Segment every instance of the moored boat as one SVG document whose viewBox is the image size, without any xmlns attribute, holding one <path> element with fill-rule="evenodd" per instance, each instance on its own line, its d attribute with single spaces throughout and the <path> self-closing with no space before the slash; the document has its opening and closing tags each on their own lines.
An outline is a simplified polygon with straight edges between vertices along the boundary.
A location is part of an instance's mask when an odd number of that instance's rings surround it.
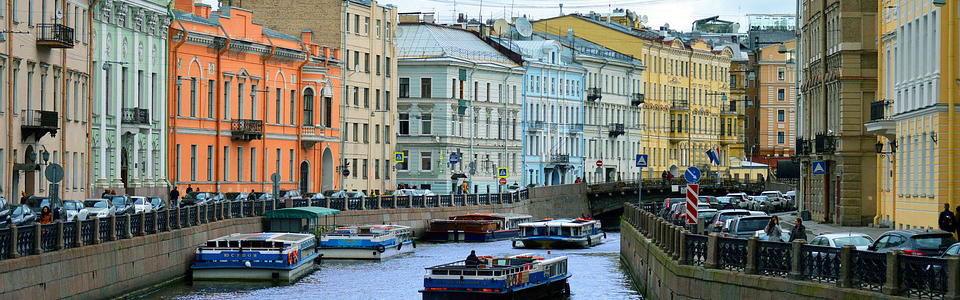
<svg viewBox="0 0 960 300">
<path fill-rule="evenodd" d="M 322 233 L 317 250 L 326 259 L 383 260 L 402 253 L 413 252 L 417 245 L 413 239 L 413 232 L 410 227 L 399 225 L 361 225 L 359 226 L 345 226 L 339 227 L 335 230 Z"/>
<path fill-rule="evenodd" d="M 519 224 L 531 221 L 533 217 L 525 214 L 505 213 L 494 213 L 490 214 L 469 214 L 449 217 L 449 219 L 435 219 L 431 220 L 429 229 L 425 231 L 427 240 L 441 242 L 483 242 L 509 239 L 517 236 L 519 232 Z"/>
<path fill-rule="evenodd" d="M 424 289 L 420 290 L 423 299 L 437 300 L 444 299 L 466 300 L 477 299 L 535 299 L 550 298 L 571 293 L 567 279 L 572 276 L 567 272 L 567 258 L 563 256 L 551 258 L 536 257 L 531 254 L 523 254 L 504 258 L 480 257 L 480 264 L 470 265 L 465 261 L 459 261 L 427 268 L 424 280 Z"/>
<path fill-rule="evenodd" d="M 600 230 L 601 226 L 600 221 L 587 219 L 575 218 L 577 219 L 547 219 L 529 223 L 524 223 L 519 225 L 520 229 L 519 237 L 513 238 L 513 246 L 525 248 L 550 249 L 577 248 L 588 248 L 602 243 L 606 237 L 606 234 Z"/>
<path fill-rule="evenodd" d="M 281 281 L 292 282 L 308 274 L 314 270 L 315 264 L 314 260 L 320 256 L 315 252 L 316 242 L 316 237 L 311 234 L 279 233 L 253 233 L 247 234 L 237 233 L 207 241 L 205 245 L 198 247 L 195 253 L 195 261 L 191 267 L 193 280 L 257 281 Z"/>
</svg>

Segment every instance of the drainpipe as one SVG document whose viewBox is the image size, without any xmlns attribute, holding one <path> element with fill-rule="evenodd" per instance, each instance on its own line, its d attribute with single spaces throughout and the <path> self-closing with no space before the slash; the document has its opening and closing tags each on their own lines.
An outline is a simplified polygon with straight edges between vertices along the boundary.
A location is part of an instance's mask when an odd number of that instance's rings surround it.
<svg viewBox="0 0 960 300">
<path fill-rule="evenodd" d="M 344 63 L 345 68 L 341 68 L 341 79 L 340 84 L 342 92 L 341 96 L 340 123 L 340 129 L 339 133 L 340 137 L 340 157 L 337 164 L 342 168 L 345 166 L 346 156 L 345 150 L 347 138 L 343 131 L 346 129 L 346 114 L 345 114 L 347 99 L 349 95 L 346 84 L 349 75 L 346 72 L 349 67 L 349 58 Z M 343 20 L 341 31 L 348 26 L 349 20 L 347 17 L 347 12 L 350 6 L 351 1 L 343 1 L 344 5 L 341 15 L 340 15 Z M 348 53 L 347 40 L 347 36 L 350 32 L 344 32 L 341 36 L 341 53 Z M 337 171 L 337 176 L 339 177 L 340 189 L 345 190 L 345 176 L 343 176 L 343 169 Z"/>
<path fill-rule="evenodd" d="M 383 136 L 384 140 L 380 141 L 382 146 L 381 158 L 389 157 L 385 140 L 389 132 L 386 131 L 387 112 L 381 112 L 382 117 L 381 124 L 381 130 L 383 130 Z M 390 67 L 386 65 L 387 51 L 387 38 L 385 29 L 381 35 L 382 45 L 382 57 L 384 70 Z M 381 177 L 381 189 L 378 194 L 382 195 L 386 190 L 387 176 L 392 168 L 388 168 Z M 380 94 L 383 95 L 388 89 L 388 83 L 386 78 L 386 74 L 381 74 L 382 82 L 382 89 Z M 389 20 L 388 16 L 389 10 L 385 8 L 383 10 L 383 26 Z M 386 97 L 383 97 L 384 108 L 381 110 L 390 111 L 386 104 L 388 100 Z M 385 160 L 384 163 L 385 166 L 390 164 L 390 160 Z M 375 173 L 380 171 L 378 169 Z"/>
<path fill-rule="evenodd" d="M 306 41 L 301 41 L 301 49 L 305 55 L 304 61 L 297 68 L 297 80 L 301 83 L 303 83 L 303 70 L 305 66 L 309 62 L 311 58 L 311 54 L 310 49 Z M 302 124 L 302 116 L 300 122 L 294 121 L 294 124 L 301 124 L 297 126 L 298 130 L 297 137 L 297 147 L 302 147 L 302 130 L 304 124 Z M 296 111 L 303 111 L 303 101 L 297 101 L 297 105 L 298 107 Z M 298 153 L 296 161 L 302 160 L 300 153 L 302 151 L 297 151 L 294 153 Z M 299 82 L 296 86 L 298 92 L 301 88 Z M 315 99 L 319 94 L 318 90 L 314 95 Z M 300 179 L 301 182 L 307 179 L 301 178 Z M 301 163 L 297 163 L 298 168 Z M 296 175 L 301 175 L 298 171 Z M 302 114 L 294 114 L 299 116 Z M 309 181 L 307 185 L 309 188 Z M 297 188 L 299 189 L 299 185 Z"/>
<path fill-rule="evenodd" d="M 13 119 L 15 98 L 13 80 L 14 76 L 13 55 L 12 56 L 14 40 L 11 38 L 6 41 L 8 58 L 10 61 L 10 67 L 7 68 L 7 91 L 8 107 L 7 111 L 11 114 L 7 118 L 7 144 L 12 149 L 14 145 L 13 133 L 14 123 Z M 16 191 L 12 185 L 12 181 L 7 185 L 10 190 L 10 195 L 8 198 L 11 203 L 19 203 L 19 198 Z M 13 152 L 8 150 L 6 159 L 12 170 L 16 162 L 14 159 Z M 12 16 L 7 16 L 7 29 L 13 28 L 13 20 Z M 7 12 L 12 12 L 14 8 L 11 0 L 6 2 Z M 11 170 L 12 176 L 19 176 L 19 170 L 14 174 Z M 100 0 L 94 0 L 92 7 Z M 88 51 L 88 55 L 92 57 L 92 51 Z M 91 67 L 92 69 L 92 59 L 89 59 Z M 90 144 L 88 135 L 88 149 Z M 91 128 L 88 121 L 88 129 Z M 1 172 L 7 172 L 6 168 Z M 6 177 L 2 180 L 6 183 Z M 88 112 L 93 110 L 88 108 Z M 90 153 L 89 149 L 86 153 Z M 90 156 L 88 154 L 88 161 Z"/>
<path fill-rule="evenodd" d="M 602 97 L 604 83 L 602 70 L 609 64 L 609 60 L 603 57 L 603 63 L 599 69 L 598 68 L 597 77 L 599 84 L 600 93 L 599 94 L 600 98 L 595 101 L 599 101 Z M 603 129 L 608 127 L 602 126 L 605 124 L 599 124 L 598 127 L 597 138 L 598 146 L 602 149 L 605 148 L 601 145 L 603 134 Z M 599 172 L 598 176 L 601 183 L 606 182 L 606 174 L 601 167 L 597 167 Z M 599 160 L 603 159 L 602 153 L 603 151 L 601 149 Z M 586 170 L 584 170 L 584 175 L 586 175 Z M 600 109 L 599 104 L 597 109 Z M 593 86 L 596 88 L 598 86 Z"/>
<path fill-rule="evenodd" d="M 261 63 L 263 79 L 264 98 L 262 111 L 264 112 L 263 121 L 264 126 L 266 126 L 268 117 L 267 112 L 268 103 L 267 99 L 269 94 L 269 88 L 267 88 L 267 81 L 270 77 L 266 69 L 266 65 L 267 61 L 274 56 L 277 47 L 272 42 L 268 35 L 264 34 L 263 35 L 270 45 L 271 49 L 269 54 L 263 58 Z M 262 158 L 264 171 L 262 173 L 264 180 L 261 180 L 261 191 L 266 191 L 266 182 L 269 177 L 268 173 L 268 164 L 267 160 L 268 152 L 266 146 L 266 137 L 261 140 L 261 146 L 263 153 Z M 260 91 L 254 91 L 255 95 Z M 255 114 L 253 118 L 256 118 Z"/>
</svg>

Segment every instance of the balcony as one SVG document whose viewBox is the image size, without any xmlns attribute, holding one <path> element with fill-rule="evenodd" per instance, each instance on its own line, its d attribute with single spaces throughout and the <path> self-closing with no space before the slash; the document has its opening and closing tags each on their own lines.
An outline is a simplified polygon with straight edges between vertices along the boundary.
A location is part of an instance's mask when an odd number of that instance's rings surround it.
<svg viewBox="0 0 960 300">
<path fill-rule="evenodd" d="M 531 122 L 528 129 L 530 132 L 534 132 L 543 131 L 545 127 L 545 123 L 542 121 L 533 121 L 535 122 Z"/>
<path fill-rule="evenodd" d="M 587 101 L 592 101 L 590 102 L 596 101 L 602 98 L 601 88 L 587 88 Z"/>
<path fill-rule="evenodd" d="M 123 124 L 142 125 L 150 125 L 149 111 L 147 109 L 133 108 L 123 108 L 122 111 L 122 116 L 121 120 Z"/>
<path fill-rule="evenodd" d="M 37 45 L 53 48 L 73 48 L 75 39 L 74 33 L 75 32 L 73 28 L 58 24 L 37 24 L 36 26 L 38 31 L 37 40 Z"/>
<path fill-rule="evenodd" d="M 255 120 L 237 119 L 239 120 L 233 120 L 231 126 L 231 134 L 233 140 L 240 140 L 247 141 L 261 139 L 263 138 L 263 121 Z"/>
<path fill-rule="evenodd" d="M 689 140 L 689 137 L 687 133 L 683 132 L 670 131 L 668 138 L 671 143 L 678 143 L 680 142 Z"/>
<path fill-rule="evenodd" d="M 553 164 L 567 164 L 571 161 L 569 155 L 551 155 L 550 159 L 550 163 Z"/>
<path fill-rule="evenodd" d="M 870 115 L 870 121 L 865 124 L 867 131 L 874 134 L 892 139 L 896 139 L 896 123 L 893 119 L 888 117 L 886 111 L 892 102 L 887 100 L 882 100 L 878 101 L 871 102 Z"/>
<path fill-rule="evenodd" d="M 631 95 L 631 105 L 634 106 L 638 106 L 642 105 L 645 101 L 645 95 L 641 93 L 635 93 Z"/>
<path fill-rule="evenodd" d="M 742 142 L 742 135 L 737 134 L 733 134 L 721 133 L 720 138 L 720 143 L 725 145 L 734 144 Z"/>
<path fill-rule="evenodd" d="M 671 111 L 687 111 L 689 108 L 688 102 L 685 100 L 673 100 L 671 107 L 670 106 Z"/>
<path fill-rule="evenodd" d="M 50 111 L 34 110 L 36 111 L 24 111 L 21 121 L 21 136 L 22 142 L 25 142 L 28 138 L 33 137 L 35 141 L 39 141 L 43 136 L 49 133 L 53 138 L 59 129 L 59 117 L 58 112 Z"/>
<path fill-rule="evenodd" d="M 615 138 L 621 135 L 625 134 L 625 128 L 624 124 L 618 124 L 612 123 L 608 125 L 609 135 L 611 138 Z"/>
<path fill-rule="evenodd" d="M 821 154 L 831 154 L 835 151 L 837 147 L 836 142 L 836 137 L 831 135 L 827 135 L 822 133 L 816 135 L 814 143 L 814 153 Z"/>
<path fill-rule="evenodd" d="M 568 133 L 572 135 L 575 134 L 582 133 L 584 130 L 584 125 L 582 124 L 570 124 L 568 129 Z"/>
</svg>

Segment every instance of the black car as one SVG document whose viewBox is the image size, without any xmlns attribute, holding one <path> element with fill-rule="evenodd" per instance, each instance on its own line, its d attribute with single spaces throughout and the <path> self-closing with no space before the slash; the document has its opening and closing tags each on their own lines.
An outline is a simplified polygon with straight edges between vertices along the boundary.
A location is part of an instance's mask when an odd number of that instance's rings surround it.
<svg viewBox="0 0 960 300">
<path fill-rule="evenodd" d="M 135 208 L 134 203 L 130 197 L 126 195 L 115 195 L 107 198 L 116 208 L 115 214 L 119 216 L 126 214 L 135 214 Z"/>
<path fill-rule="evenodd" d="M 24 204 L 19 205 L 6 205 L 0 212 L 0 226 L 5 227 L 12 225 L 14 226 L 31 225 L 35 223 L 39 217 L 38 213 L 34 212 L 32 208 Z"/>
<path fill-rule="evenodd" d="M 951 233 L 940 230 L 896 230 L 883 233 L 867 250 L 883 253 L 895 248 L 901 249 L 905 255 L 928 256 L 940 256 L 952 245 L 957 243 L 957 239 Z"/>
<path fill-rule="evenodd" d="M 166 202 L 160 198 L 156 197 L 152 197 L 148 199 L 154 211 L 160 211 L 167 208 Z"/>
<path fill-rule="evenodd" d="M 227 202 L 228 201 L 247 200 L 249 194 L 244 192 L 229 192 L 224 194 L 224 198 Z"/>
<path fill-rule="evenodd" d="M 198 205 L 205 204 L 209 202 L 218 202 L 225 196 L 219 193 L 203 192 L 190 192 L 185 195 L 181 200 L 180 207 L 183 207 L 191 205 Z"/>
<path fill-rule="evenodd" d="M 52 220 L 57 220 L 66 221 L 66 210 L 63 206 L 62 201 L 55 201 L 51 202 L 49 197 L 39 196 L 30 196 L 27 200 L 26 205 L 35 212 L 38 216 L 41 212 L 43 207 L 50 207 L 52 215 Z"/>
</svg>

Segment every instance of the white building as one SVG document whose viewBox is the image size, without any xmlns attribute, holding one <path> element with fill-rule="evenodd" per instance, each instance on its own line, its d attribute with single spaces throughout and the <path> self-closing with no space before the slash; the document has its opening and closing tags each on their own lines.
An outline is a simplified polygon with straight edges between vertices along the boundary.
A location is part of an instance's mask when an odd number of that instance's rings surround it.
<svg viewBox="0 0 960 300">
<path fill-rule="evenodd" d="M 398 120 L 398 140 L 397 151 L 405 154 L 405 163 L 398 164 L 397 182 L 433 190 L 437 194 L 448 193 L 465 181 L 471 193 L 497 192 L 498 186 L 497 169 L 508 168 L 508 184 L 520 183 L 521 170 L 521 104 L 522 80 L 525 71 L 520 65 L 519 55 L 499 52 L 470 31 L 430 24 L 413 23 L 407 24 L 400 23 L 397 39 L 399 79 Z M 462 174 L 466 179 L 452 180 Z"/>
</svg>

